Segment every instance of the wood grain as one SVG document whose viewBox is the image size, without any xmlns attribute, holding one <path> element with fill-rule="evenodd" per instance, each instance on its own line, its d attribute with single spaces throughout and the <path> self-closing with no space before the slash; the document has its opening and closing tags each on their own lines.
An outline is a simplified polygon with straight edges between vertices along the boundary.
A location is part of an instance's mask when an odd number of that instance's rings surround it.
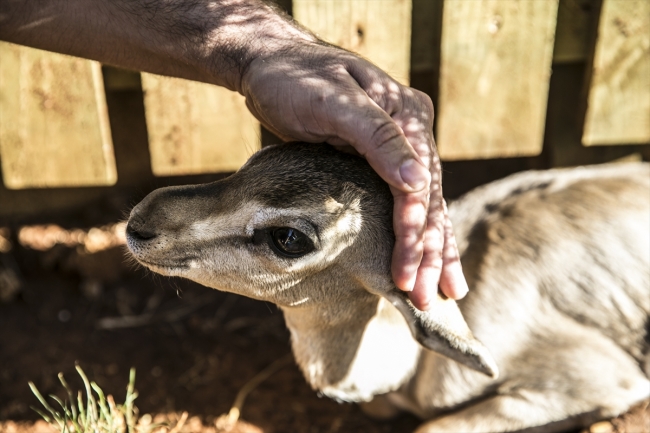
<svg viewBox="0 0 650 433">
<path fill-rule="evenodd" d="M 6 187 L 11 189 L 111 185 L 116 182 L 117 177 L 101 71 L 99 63 L 6 43 L 0 43 L 0 157 L 2 164 L 3 180 Z"/>
<path fill-rule="evenodd" d="M 452 160 L 538 155 L 542 148 L 545 116 L 558 4 L 557 0 L 538 1 L 516 0 L 477 0 L 473 1 L 446 1 L 443 14 L 440 92 L 437 137 L 440 154 L 443 159 Z"/>
<path fill-rule="evenodd" d="M 650 143 L 650 0 L 604 0 L 601 13 L 597 43 L 594 57 L 593 70 L 582 142 L 586 145 L 635 144 Z"/>
<path fill-rule="evenodd" d="M 293 0 L 293 15 L 295 19 L 326 41 L 357 53 L 370 60 L 402 84 L 408 84 L 411 29 L 411 0 Z"/>
<path fill-rule="evenodd" d="M 144 101 L 152 168 L 154 175 L 163 176 L 235 171 L 261 146 L 259 125 L 248 111 L 242 96 L 229 90 L 208 84 L 142 73 L 142 84 L 145 95 Z"/>
</svg>

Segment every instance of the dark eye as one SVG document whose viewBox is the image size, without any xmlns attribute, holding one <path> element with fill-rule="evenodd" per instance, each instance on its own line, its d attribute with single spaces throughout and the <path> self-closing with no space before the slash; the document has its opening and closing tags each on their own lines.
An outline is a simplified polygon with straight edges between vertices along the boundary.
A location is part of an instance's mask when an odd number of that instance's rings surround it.
<svg viewBox="0 0 650 433">
<path fill-rule="evenodd" d="M 308 236 L 301 232 L 295 229 L 287 227 L 282 227 L 269 230 L 270 240 L 270 244 L 275 251 L 277 253 L 286 257 L 295 258 L 302 256 L 314 250 L 314 245 Z"/>
</svg>

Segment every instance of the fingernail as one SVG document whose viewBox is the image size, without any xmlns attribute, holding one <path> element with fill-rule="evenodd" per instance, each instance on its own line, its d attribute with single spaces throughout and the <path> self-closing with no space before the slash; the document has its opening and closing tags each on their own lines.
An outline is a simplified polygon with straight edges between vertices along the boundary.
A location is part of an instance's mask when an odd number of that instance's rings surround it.
<svg viewBox="0 0 650 433">
<path fill-rule="evenodd" d="M 412 292 L 414 288 L 415 282 L 415 278 L 412 279 L 407 281 L 405 281 L 398 285 L 396 284 L 399 289 L 405 292 Z"/>
<path fill-rule="evenodd" d="M 411 291 L 411 293 L 409 293 L 409 297 L 411 301 L 416 308 L 421 311 L 428 311 L 431 307 L 430 301 L 427 297 L 423 298 L 417 296 L 413 296 Z"/>
<path fill-rule="evenodd" d="M 462 267 L 458 266 L 458 270 L 456 272 L 455 278 L 456 300 L 459 300 L 465 297 L 469 291 L 469 287 L 462 271 Z"/>
<path fill-rule="evenodd" d="M 465 297 L 469 291 L 469 289 L 467 285 L 466 284 L 463 286 L 458 288 L 456 300 L 457 300 L 461 299 Z"/>
<path fill-rule="evenodd" d="M 401 166 L 399 171 L 402 179 L 409 187 L 415 191 L 419 191 L 425 188 L 430 183 L 430 175 L 427 169 L 415 159 L 407 159 Z"/>
</svg>

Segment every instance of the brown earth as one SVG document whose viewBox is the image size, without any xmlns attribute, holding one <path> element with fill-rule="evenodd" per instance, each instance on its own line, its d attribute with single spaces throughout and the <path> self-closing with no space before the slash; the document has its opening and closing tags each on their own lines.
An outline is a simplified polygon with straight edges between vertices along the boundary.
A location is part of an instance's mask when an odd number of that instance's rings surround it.
<svg viewBox="0 0 650 433">
<path fill-rule="evenodd" d="M 130 367 L 136 367 L 137 406 L 142 414 L 151 414 L 177 422 L 185 411 L 189 415 L 179 432 L 217 432 L 215 421 L 229 410 L 238 391 L 266 367 L 290 353 L 289 336 L 279 310 L 273 305 L 211 290 L 183 280 L 162 278 L 125 264 L 122 248 L 112 247 L 89 255 L 81 246 L 56 245 L 44 252 L 21 247 L 14 242 L 13 249 L 0 255 L 0 273 L 14 276 L 3 281 L 19 280 L 20 286 L 0 294 L 0 433 L 46 433 L 48 427 L 29 406 L 40 406 L 26 383 L 32 380 L 44 395 L 52 393 L 64 397 L 56 375 L 61 371 L 74 389 L 81 389 L 82 385 L 74 369 L 75 362 L 107 393 L 114 395 L 117 402 L 123 402 Z M 241 421 L 232 432 L 260 433 L 411 432 L 420 423 L 414 416 L 404 415 L 390 422 L 372 421 L 355 405 L 335 402 L 318 396 L 306 383 L 293 361 L 289 360 L 249 394 L 242 411 Z M 592 426 L 592 432 L 642 433 L 650 431 L 650 410 L 647 404 L 611 422 Z"/>
</svg>

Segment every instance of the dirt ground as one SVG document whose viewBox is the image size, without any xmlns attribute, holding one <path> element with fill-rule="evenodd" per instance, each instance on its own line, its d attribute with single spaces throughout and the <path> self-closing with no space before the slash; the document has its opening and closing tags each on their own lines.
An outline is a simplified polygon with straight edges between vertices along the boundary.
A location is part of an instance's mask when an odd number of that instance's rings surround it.
<svg viewBox="0 0 650 433">
<path fill-rule="evenodd" d="M 4 237 L 14 240 L 11 251 L 0 253 L 0 273 L 5 273 L 4 292 L 0 290 L 0 432 L 13 433 L 47 432 L 47 427 L 30 407 L 39 405 L 26 383 L 32 380 L 44 395 L 52 393 L 64 397 L 56 375 L 61 371 L 75 390 L 83 387 L 73 367 L 77 362 L 96 383 L 119 402 L 123 401 L 130 367 L 136 367 L 137 406 L 142 414 L 178 419 L 184 411 L 189 414 L 180 432 L 216 432 L 215 421 L 229 410 L 238 391 L 250 380 L 272 363 L 285 358 L 283 366 L 249 394 L 235 432 L 296 433 L 412 432 L 419 422 L 414 416 L 404 415 L 390 422 L 372 421 L 355 405 L 338 403 L 317 395 L 306 383 L 290 356 L 289 337 L 280 312 L 275 306 L 204 288 L 187 281 L 157 277 L 125 262 L 122 248 L 107 242 L 108 248 L 90 253 L 87 245 L 46 245 L 39 251 L 18 245 L 16 233 L 8 236 Z M 591 432 L 641 433 L 650 431 L 650 410 L 646 404 L 609 423 L 601 423 L 592 427 Z"/>
</svg>

